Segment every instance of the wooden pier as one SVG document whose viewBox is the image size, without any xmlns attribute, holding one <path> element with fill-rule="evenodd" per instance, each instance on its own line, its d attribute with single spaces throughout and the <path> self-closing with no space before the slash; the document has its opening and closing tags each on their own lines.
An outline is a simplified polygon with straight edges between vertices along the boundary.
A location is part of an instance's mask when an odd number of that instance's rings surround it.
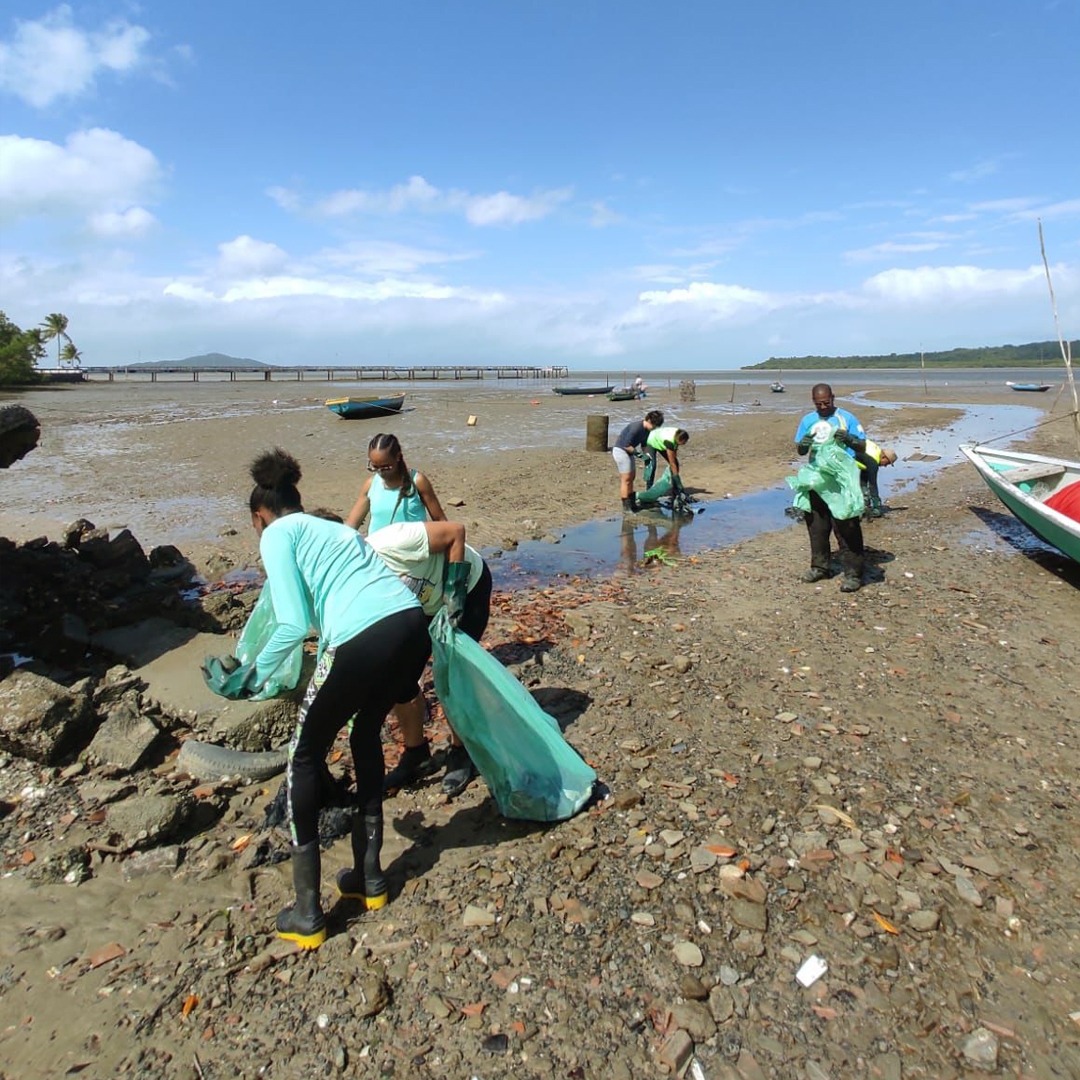
<svg viewBox="0 0 1080 1080">
<path fill-rule="evenodd" d="M 434 381 L 472 381 L 488 379 L 542 380 L 567 378 L 569 369 L 565 366 L 497 365 L 487 366 L 454 365 L 442 366 L 391 366 L 387 365 L 343 366 L 306 365 L 300 366 L 176 366 L 158 365 L 152 366 L 131 365 L 120 367 L 101 367 L 85 368 L 82 373 L 88 381 L 199 381 L 202 376 L 227 377 L 230 382 L 244 381 L 407 382 Z"/>
</svg>

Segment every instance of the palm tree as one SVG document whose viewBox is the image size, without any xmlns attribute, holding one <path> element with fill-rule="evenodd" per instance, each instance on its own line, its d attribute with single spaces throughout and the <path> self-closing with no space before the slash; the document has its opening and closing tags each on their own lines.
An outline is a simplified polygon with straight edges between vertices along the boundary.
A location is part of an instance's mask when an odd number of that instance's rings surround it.
<svg viewBox="0 0 1080 1080">
<path fill-rule="evenodd" d="M 67 316 L 59 313 L 53 313 L 46 316 L 41 326 L 43 340 L 48 341 L 55 338 L 57 342 L 57 362 L 60 367 L 62 341 L 71 342 L 66 332 L 69 321 Z"/>
<path fill-rule="evenodd" d="M 58 357 L 64 366 L 77 367 L 81 366 L 81 360 L 82 356 L 81 352 L 69 338 L 59 351 Z"/>
</svg>

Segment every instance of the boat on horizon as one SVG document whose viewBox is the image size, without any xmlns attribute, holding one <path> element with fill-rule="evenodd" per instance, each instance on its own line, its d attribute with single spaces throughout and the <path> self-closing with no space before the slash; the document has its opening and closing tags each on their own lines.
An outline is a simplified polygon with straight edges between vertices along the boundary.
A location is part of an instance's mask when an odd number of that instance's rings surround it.
<svg viewBox="0 0 1080 1080">
<path fill-rule="evenodd" d="M 1016 518 L 1041 539 L 1080 564 L 1080 462 L 1017 451 L 1000 450 L 984 446 L 960 446 L 961 451 L 971 462 L 994 493 Z"/>
<path fill-rule="evenodd" d="M 339 416 L 346 419 L 368 419 L 400 412 L 406 395 L 403 393 L 398 395 L 384 396 L 377 395 L 353 396 L 325 400 L 326 407 Z"/>
<path fill-rule="evenodd" d="M 556 395 L 565 396 L 602 395 L 611 393 L 615 388 L 613 384 L 607 385 L 582 386 L 562 387 L 553 387 L 552 390 Z"/>
</svg>

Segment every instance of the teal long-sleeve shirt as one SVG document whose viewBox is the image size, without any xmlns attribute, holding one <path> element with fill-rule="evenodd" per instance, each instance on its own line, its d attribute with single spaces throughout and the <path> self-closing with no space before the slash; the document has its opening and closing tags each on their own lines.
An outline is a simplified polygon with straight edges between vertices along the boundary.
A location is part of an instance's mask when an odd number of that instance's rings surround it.
<svg viewBox="0 0 1080 1080">
<path fill-rule="evenodd" d="M 345 525 L 300 513 L 292 513 L 276 519 L 264 529 L 260 542 L 260 552 L 271 594 L 277 628 L 256 659 L 256 675 L 260 686 L 312 629 L 318 633 L 323 647 L 337 647 L 385 617 L 418 605 L 417 599 L 355 530 Z"/>
</svg>

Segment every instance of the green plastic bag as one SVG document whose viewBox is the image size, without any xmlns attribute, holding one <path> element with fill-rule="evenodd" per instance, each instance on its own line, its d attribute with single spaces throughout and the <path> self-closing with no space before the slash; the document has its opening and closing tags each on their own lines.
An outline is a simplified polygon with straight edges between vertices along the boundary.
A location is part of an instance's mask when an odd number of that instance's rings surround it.
<svg viewBox="0 0 1080 1080">
<path fill-rule="evenodd" d="M 597 774 L 564 739 L 557 722 L 541 709 L 533 697 L 509 671 L 476 642 L 451 625 L 444 610 L 439 612 L 429 629 L 433 645 L 432 665 L 436 692 L 453 727 L 462 740 L 504 817 L 537 821 L 562 821 L 579 812 L 591 797 Z"/>
<path fill-rule="evenodd" d="M 786 481 L 794 492 L 793 506 L 804 512 L 810 512 L 809 491 L 815 491 L 827 505 L 833 517 L 839 520 L 861 517 L 863 509 L 863 499 L 860 487 L 858 465 L 838 441 L 830 440 L 813 448 L 811 461 L 801 467 L 795 477 L 787 477 Z"/>
<path fill-rule="evenodd" d="M 670 468 L 666 467 L 661 477 L 637 495 L 638 503 L 644 505 L 657 503 L 663 498 L 677 494 L 681 489 L 681 484 L 677 484 Z"/>
<path fill-rule="evenodd" d="M 264 585 L 239 638 L 235 654 L 241 665 L 254 664 L 255 660 L 274 632 L 277 626 L 269 585 Z M 288 656 L 269 677 L 263 687 L 248 700 L 263 700 L 271 698 L 296 687 L 301 674 L 303 658 L 302 642 L 300 642 Z"/>
</svg>

